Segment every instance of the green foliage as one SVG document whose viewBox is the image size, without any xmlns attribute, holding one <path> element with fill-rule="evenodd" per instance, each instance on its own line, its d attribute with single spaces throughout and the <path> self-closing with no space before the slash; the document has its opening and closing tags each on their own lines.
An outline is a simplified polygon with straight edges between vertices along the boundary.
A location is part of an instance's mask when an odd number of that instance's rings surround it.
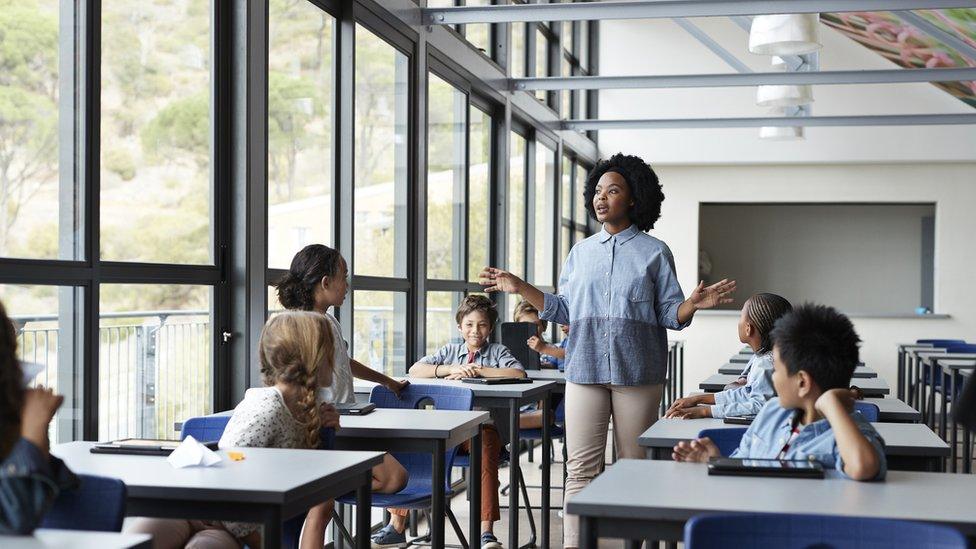
<svg viewBox="0 0 976 549">
<path fill-rule="evenodd" d="M 209 162 L 210 144 L 210 101 L 209 90 L 195 95 L 174 101 L 162 109 L 158 113 L 141 131 L 141 141 L 145 152 L 158 162 L 159 156 L 171 149 L 175 149 L 187 152 L 194 156 L 202 166 Z"/>
<path fill-rule="evenodd" d="M 136 176 L 136 166 L 131 154 L 126 149 L 110 149 L 102 153 L 102 167 L 117 175 L 124 181 L 130 181 Z"/>
</svg>

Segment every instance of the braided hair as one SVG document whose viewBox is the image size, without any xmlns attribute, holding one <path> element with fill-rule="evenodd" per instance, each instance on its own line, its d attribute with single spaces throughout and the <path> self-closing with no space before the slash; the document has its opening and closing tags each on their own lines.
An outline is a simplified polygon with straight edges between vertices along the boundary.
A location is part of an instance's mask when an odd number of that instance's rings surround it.
<svg viewBox="0 0 976 549">
<path fill-rule="evenodd" d="M 315 289 L 323 277 L 332 277 L 337 275 L 340 269 L 341 261 L 341 255 L 337 250 L 321 244 L 312 244 L 305 247 L 294 256 L 288 272 L 272 285 L 276 288 L 279 303 L 287 309 L 310 311 L 314 309 L 314 297 Z"/>
<path fill-rule="evenodd" d="M 23 376 L 20 363 L 16 356 L 17 342 L 17 332 L 2 303 L 0 303 L 0 458 L 5 457 L 16 440 L 20 429 L 21 411 L 23 400 Z"/>
<path fill-rule="evenodd" d="M 333 351 L 334 341 L 330 325 L 324 315 L 305 311 L 287 311 L 271 318 L 266 324 L 260 337 L 259 348 L 260 369 L 265 385 L 270 386 L 280 382 L 295 385 L 300 388 L 299 405 L 302 411 L 298 419 L 306 428 L 305 443 L 307 448 L 318 448 L 320 441 L 321 419 L 315 399 L 320 377 L 331 384 L 333 367 Z M 324 376 L 320 376 L 319 368 L 325 368 Z"/>
<path fill-rule="evenodd" d="M 761 293 L 751 296 L 746 304 L 746 313 L 749 321 L 759 333 L 761 342 L 756 354 L 764 354 L 772 351 L 773 342 L 770 334 L 777 320 L 784 315 L 792 310 L 792 306 L 789 301 L 778 295 L 770 293 Z"/>
</svg>

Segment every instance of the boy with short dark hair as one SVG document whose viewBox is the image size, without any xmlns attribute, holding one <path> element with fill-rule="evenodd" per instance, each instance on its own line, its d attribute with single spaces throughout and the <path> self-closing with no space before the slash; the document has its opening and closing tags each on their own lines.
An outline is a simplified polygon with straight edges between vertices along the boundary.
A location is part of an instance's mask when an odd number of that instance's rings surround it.
<svg viewBox="0 0 976 549">
<path fill-rule="evenodd" d="M 835 468 L 853 480 L 882 480 L 886 473 L 884 442 L 875 430 L 859 413 L 853 412 L 853 398 L 848 386 L 858 361 L 860 340 L 848 318 L 831 307 L 805 304 L 778 320 L 772 333 L 774 370 L 773 383 L 778 397 L 769 400 L 743 436 L 739 448 L 729 457 L 762 459 L 815 460 L 827 468 Z M 708 437 L 675 445 L 673 456 L 676 461 L 706 462 L 708 458 L 721 456 L 717 447 Z"/>
<path fill-rule="evenodd" d="M 435 378 L 458 379 L 469 377 L 525 377 L 524 368 L 503 344 L 489 342 L 489 338 L 498 316 L 495 304 L 484 295 L 469 295 L 463 300 L 456 313 L 456 319 L 463 342 L 447 344 L 434 353 L 418 360 L 409 370 L 409 376 L 417 378 Z M 480 545 L 482 549 L 499 549 L 501 545 L 493 533 L 493 525 L 500 517 L 498 490 L 499 486 L 498 473 L 502 444 L 498 430 L 493 424 L 485 425 L 482 433 L 481 510 L 482 535 Z M 392 519 L 390 523 L 372 536 L 374 549 L 404 545 L 407 510 L 390 509 Z M 463 452 L 469 452 L 469 442 L 464 442 L 459 449 Z"/>
</svg>

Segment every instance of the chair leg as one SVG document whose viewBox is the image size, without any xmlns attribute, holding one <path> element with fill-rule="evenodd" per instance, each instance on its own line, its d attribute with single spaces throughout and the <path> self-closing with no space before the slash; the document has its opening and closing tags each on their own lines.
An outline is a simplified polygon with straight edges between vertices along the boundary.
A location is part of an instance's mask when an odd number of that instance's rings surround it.
<svg viewBox="0 0 976 549">
<path fill-rule="evenodd" d="M 528 440 L 528 462 L 530 463 L 534 462 L 534 440 Z"/>
<path fill-rule="evenodd" d="M 455 515 L 448 505 L 446 508 L 446 515 L 457 535 L 462 548 L 463 549 L 469 549 L 469 545 L 455 516 Z"/>
<path fill-rule="evenodd" d="M 536 531 L 536 527 L 532 513 L 532 507 L 529 499 L 525 481 L 520 471 L 518 477 L 519 488 L 525 501 L 525 506 L 531 533 L 528 543 L 521 545 L 519 549 L 533 548 L 537 547 L 536 542 L 537 538 Z"/>
<path fill-rule="evenodd" d="M 335 527 L 337 527 L 342 537 L 350 548 L 355 546 L 352 536 L 344 524 L 339 514 L 333 508 L 333 520 Z"/>
</svg>

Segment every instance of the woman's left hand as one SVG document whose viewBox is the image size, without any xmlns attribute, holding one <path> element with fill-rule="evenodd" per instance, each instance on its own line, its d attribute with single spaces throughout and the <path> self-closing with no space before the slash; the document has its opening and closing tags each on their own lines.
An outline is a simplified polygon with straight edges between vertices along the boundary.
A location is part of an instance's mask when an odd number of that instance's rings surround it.
<svg viewBox="0 0 976 549">
<path fill-rule="evenodd" d="M 689 301 L 694 305 L 696 309 L 709 309 L 721 304 L 728 304 L 734 301 L 731 295 L 736 289 L 736 282 L 725 279 L 706 287 L 702 280 L 689 297 Z"/>
<path fill-rule="evenodd" d="M 391 379 L 385 387 L 392 392 L 399 398 L 400 396 L 400 392 L 407 387 L 411 383 L 407 380 L 401 380 Z"/>
</svg>

